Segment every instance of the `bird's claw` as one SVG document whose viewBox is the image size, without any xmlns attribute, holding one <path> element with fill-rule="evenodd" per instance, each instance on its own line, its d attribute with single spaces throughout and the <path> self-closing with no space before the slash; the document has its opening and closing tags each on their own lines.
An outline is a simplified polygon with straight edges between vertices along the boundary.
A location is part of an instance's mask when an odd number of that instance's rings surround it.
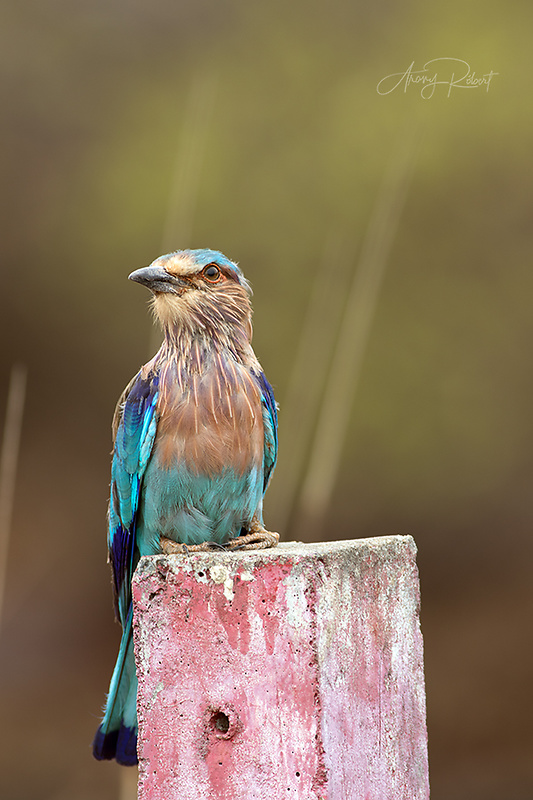
<svg viewBox="0 0 533 800">
<path fill-rule="evenodd" d="M 263 528 L 259 530 L 255 530 L 243 536 L 242 535 L 229 541 L 226 545 L 227 549 L 232 551 L 239 550 L 243 550 L 264 549 L 276 546 L 279 542 L 279 533 L 267 531 Z"/>
<path fill-rule="evenodd" d="M 244 534 L 237 537 L 222 545 L 213 541 L 208 541 L 192 545 L 177 542 L 164 536 L 160 536 L 160 545 L 163 552 L 168 555 L 179 554 L 188 555 L 194 552 L 223 551 L 232 551 L 262 549 L 274 547 L 279 543 L 279 533 L 267 531 L 255 514 Z"/>
<path fill-rule="evenodd" d="M 212 550 L 226 550 L 225 546 L 212 541 L 208 541 L 193 545 L 189 545 L 184 543 L 180 543 L 166 537 L 160 536 L 160 544 L 162 552 L 168 555 L 180 554 L 187 555 L 194 552 L 206 552 Z"/>
</svg>

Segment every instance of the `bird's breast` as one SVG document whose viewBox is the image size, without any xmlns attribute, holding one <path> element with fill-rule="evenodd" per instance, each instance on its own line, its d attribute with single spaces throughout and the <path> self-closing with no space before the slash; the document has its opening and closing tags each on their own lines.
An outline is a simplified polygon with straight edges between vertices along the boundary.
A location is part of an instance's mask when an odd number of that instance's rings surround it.
<svg viewBox="0 0 533 800">
<path fill-rule="evenodd" d="M 244 366 L 215 354 L 201 371 L 188 372 L 187 365 L 168 365 L 161 370 L 159 389 L 158 423 L 153 455 L 164 470 L 184 465 L 190 472 L 213 476 L 228 470 L 239 476 L 262 464 L 264 437 L 260 390 L 250 372 Z"/>
</svg>

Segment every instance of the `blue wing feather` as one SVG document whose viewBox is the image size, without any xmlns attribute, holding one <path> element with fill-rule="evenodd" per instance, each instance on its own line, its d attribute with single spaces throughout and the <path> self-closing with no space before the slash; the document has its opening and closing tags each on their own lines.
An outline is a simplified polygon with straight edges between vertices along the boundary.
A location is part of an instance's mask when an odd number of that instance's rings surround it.
<svg viewBox="0 0 533 800">
<path fill-rule="evenodd" d="M 120 764 L 129 765 L 137 763 L 136 746 L 137 725 L 136 714 L 137 684 L 133 654 L 132 625 L 131 580 L 138 555 L 135 539 L 142 481 L 151 454 L 157 426 L 156 406 L 158 395 L 158 377 L 152 374 L 146 377 L 140 372 L 127 387 L 117 409 L 114 422 L 115 438 L 112 466 L 109 512 L 108 545 L 113 577 L 116 613 L 122 623 L 123 631 L 119 653 L 111 681 L 104 717 L 93 742 L 93 753 L 97 759 L 116 759 Z"/>
<path fill-rule="evenodd" d="M 141 484 L 152 449 L 157 426 L 157 418 L 155 412 L 158 395 L 158 379 L 154 374 L 146 378 L 139 373 L 133 381 L 127 394 L 120 414 L 113 456 L 111 476 L 111 495 L 109 513 L 108 543 L 114 582 L 116 609 L 121 622 L 125 624 L 131 603 L 131 579 L 134 567 L 135 541 L 136 524 Z"/>
<path fill-rule="evenodd" d="M 277 406 L 272 388 L 263 372 L 256 375 L 261 391 L 264 432 L 264 452 L 263 461 L 264 481 L 263 492 L 266 491 L 271 475 L 276 463 L 277 458 L 278 442 L 277 429 L 278 427 Z"/>
</svg>

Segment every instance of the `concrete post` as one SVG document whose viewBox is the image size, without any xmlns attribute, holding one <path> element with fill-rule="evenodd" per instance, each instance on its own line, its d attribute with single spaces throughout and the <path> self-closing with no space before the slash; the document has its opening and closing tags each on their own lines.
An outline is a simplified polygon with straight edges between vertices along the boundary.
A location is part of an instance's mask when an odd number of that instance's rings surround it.
<svg viewBox="0 0 533 800">
<path fill-rule="evenodd" d="M 422 643 L 419 622 L 419 590 L 415 543 L 409 535 L 316 544 L 286 543 L 272 550 L 148 557 L 141 560 L 134 579 L 134 633 L 139 682 L 138 705 L 139 718 L 140 800 L 276 800 L 426 800 L 429 796 Z"/>
</svg>

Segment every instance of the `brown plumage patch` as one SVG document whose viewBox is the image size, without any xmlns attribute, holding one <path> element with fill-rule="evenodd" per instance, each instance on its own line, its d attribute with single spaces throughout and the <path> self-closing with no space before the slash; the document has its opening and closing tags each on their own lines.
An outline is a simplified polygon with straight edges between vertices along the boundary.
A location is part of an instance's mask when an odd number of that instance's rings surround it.
<svg viewBox="0 0 533 800">
<path fill-rule="evenodd" d="M 158 408 L 159 421 L 155 446 L 161 467 L 169 469 L 177 464 L 184 464 L 192 473 L 214 475 L 229 467 L 239 476 L 254 466 L 260 467 L 262 463 L 264 438 L 260 391 L 246 367 L 217 353 L 205 364 L 192 347 L 194 366 L 199 368 L 188 371 L 185 379 L 179 362 L 168 366 L 160 376 L 160 398 Z"/>
<path fill-rule="evenodd" d="M 227 468 L 241 474 L 255 466 L 261 468 L 263 457 L 264 437 L 260 389 L 251 373 L 260 374 L 261 368 L 250 345 L 252 336 L 250 290 L 245 280 L 236 280 L 233 272 L 224 265 L 215 265 L 219 272 L 212 282 L 204 272 L 209 267 L 199 268 L 186 250 L 164 258 L 164 268 L 170 273 L 180 276 L 186 283 L 179 293 L 156 293 L 153 300 L 154 311 L 165 332 L 164 343 L 152 363 L 155 372 L 159 374 L 158 424 L 154 450 L 162 467 L 168 469 L 177 464 L 185 464 L 192 472 L 214 475 Z"/>
</svg>

